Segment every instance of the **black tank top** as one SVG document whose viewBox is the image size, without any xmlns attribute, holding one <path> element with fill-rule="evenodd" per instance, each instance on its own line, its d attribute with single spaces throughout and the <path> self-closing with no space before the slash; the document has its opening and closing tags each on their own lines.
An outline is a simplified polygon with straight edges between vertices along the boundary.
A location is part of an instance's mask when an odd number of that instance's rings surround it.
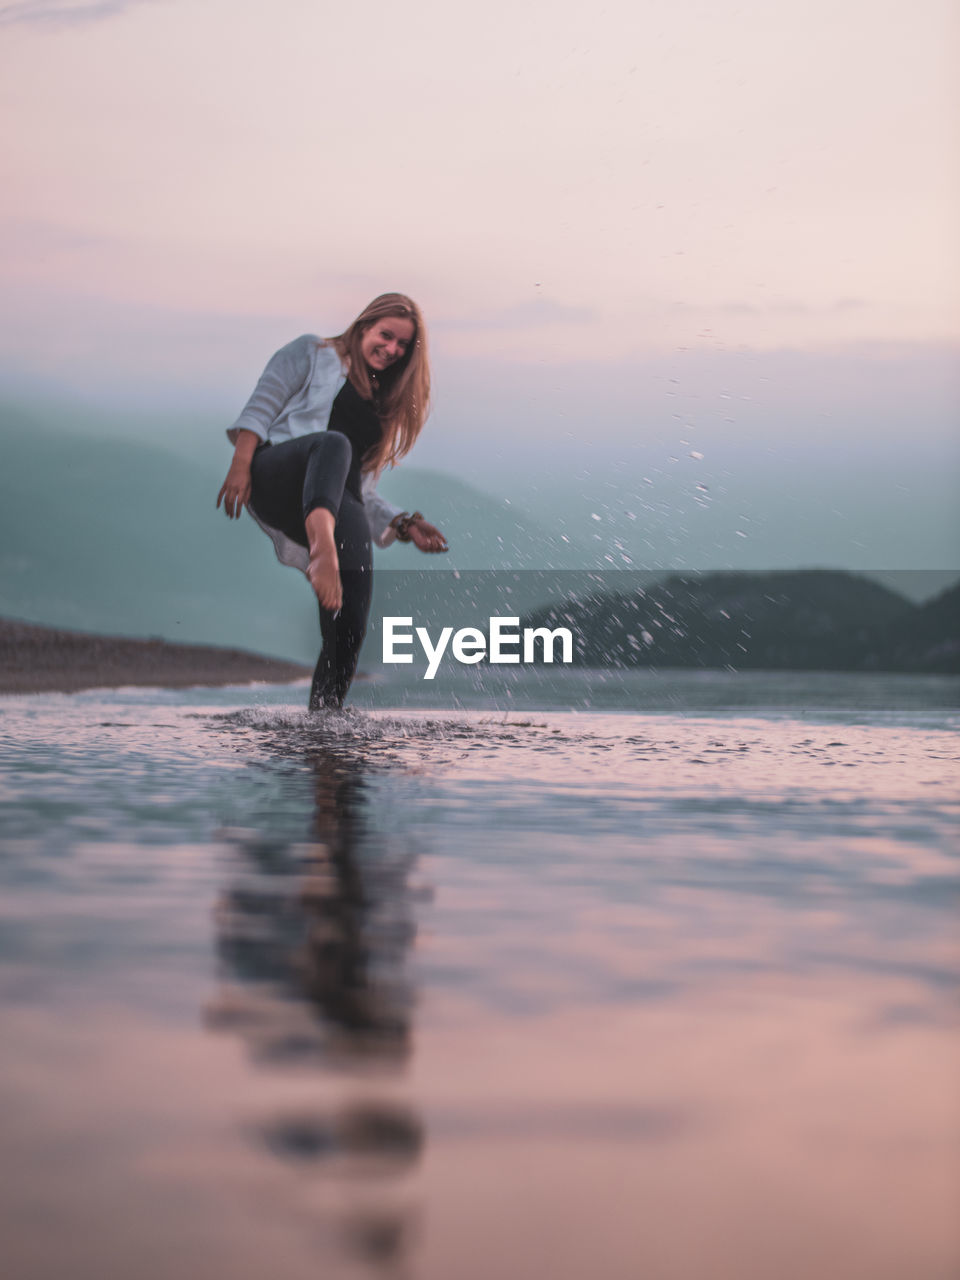
<svg viewBox="0 0 960 1280">
<path fill-rule="evenodd" d="M 327 429 L 341 433 L 351 442 L 353 457 L 345 486 L 357 499 L 362 501 L 361 486 L 361 462 L 367 451 L 379 444 L 382 437 L 382 425 L 372 401 L 364 400 L 349 379 L 348 379 L 334 400 Z"/>
</svg>

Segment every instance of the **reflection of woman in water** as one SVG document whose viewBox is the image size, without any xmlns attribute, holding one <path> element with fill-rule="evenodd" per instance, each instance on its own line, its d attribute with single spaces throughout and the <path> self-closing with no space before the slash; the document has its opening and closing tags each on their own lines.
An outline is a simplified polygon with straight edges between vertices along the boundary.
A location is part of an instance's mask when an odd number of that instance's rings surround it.
<svg viewBox="0 0 960 1280">
<path fill-rule="evenodd" d="M 402 294 L 388 293 L 373 300 L 341 335 L 327 339 L 305 334 L 273 355 L 247 404 L 227 433 L 236 450 L 217 502 L 231 519 L 238 517 L 245 506 L 273 541 L 279 560 L 305 572 L 318 599 L 323 643 L 311 686 L 309 708 L 340 707 L 352 681 L 365 632 L 372 591 L 371 539 L 384 548 L 396 539 L 413 542 L 422 552 L 446 551 L 445 537 L 419 513 L 407 514 L 380 498 L 375 487 L 380 472 L 410 451 L 421 430 L 428 411 L 430 381 L 425 327 L 417 305 Z"/>
<path fill-rule="evenodd" d="M 320 1233 L 331 1231 L 350 1257 L 381 1266 L 383 1276 L 407 1276 L 417 1213 L 398 1183 L 420 1160 L 428 1137 L 422 1117 L 407 1097 L 403 1074 L 414 1049 L 415 994 L 408 965 L 416 935 L 415 894 L 410 880 L 417 859 L 407 836 L 380 827 L 370 793 L 372 777 L 364 741 L 325 743 L 315 736 L 305 759 L 302 732 L 275 744 L 298 763 L 289 795 L 299 807 L 306 786 L 314 811 L 308 843 L 299 829 L 274 829 L 272 818 L 262 830 L 238 831 L 230 838 L 229 879 L 214 915 L 222 985 L 207 1007 L 207 1026 L 241 1036 L 260 1067 L 316 1069 L 318 1089 L 279 1094 L 280 1108 L 265 1112 L 258 1124 L 243 1123 L 246 1134 L 259 1136 L 268 1152 L 296 1171 L 324 1170 L 338 1190 L 328 1209 L 310 1199 Z M 389 1086 L 378 1090 L 386 1070 Z"/>
<path fill-rule="evenodd" d="M 235 872 L 216 912 L 218 953 L 233 984 L 211 1008 L 211 1020 L 247 1033 L 259 1056 L 276 1062 L 321 1059 L 331 1052 L 358 1062 L 374 1058 L 401 1063 L 410 1051 L 413 1003 L 406 967 L 416 934 L 413 893 L 409 882 L 416 859 L 408 843 L 378 829 L 372 811 L 368 768 L 362 750 L 314 743 L 307 756 L 311 776 L 297 775 L 311 790 L 313 813 L 309 843 L 286 840 L 269 829 L 235 839 Z M 298 761 L 303 761 L 303 741 L 297 738 Z"/>
</svg>

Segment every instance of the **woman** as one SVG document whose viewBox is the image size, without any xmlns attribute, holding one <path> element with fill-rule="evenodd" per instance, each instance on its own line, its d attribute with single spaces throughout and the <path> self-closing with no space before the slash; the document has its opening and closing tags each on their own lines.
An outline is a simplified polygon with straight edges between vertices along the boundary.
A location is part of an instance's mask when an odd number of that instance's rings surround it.
<svg viewBox="0 0 960 1280">
<path fill-rule="evenodd" d="M 279 560 L 305 572 L 319 601 L 323 645 L 313 677 L 309 705 L 312 710 L 341 707 L 353 677 L 365 631 L 372 590 L 371 538 L 384 548 L 396 539 L 413 542 L 424 553 L 447 551 L 445 537 L 418 512 L 410 516 L 379 497 L 375 487 L 380 471 L 406 454 L 416 441 L 428 412 L 430 382 L 425 328 L 418 307 L 406 296 L 390 292 L 373 300 L 341 335 L 326 340 L 305 334 L 273 355 L 242 413 L 227 433 L 236 450 L 218 499 L 228 518 L 238 518 L 244 506 L 273 541 Z"/>
</svg>

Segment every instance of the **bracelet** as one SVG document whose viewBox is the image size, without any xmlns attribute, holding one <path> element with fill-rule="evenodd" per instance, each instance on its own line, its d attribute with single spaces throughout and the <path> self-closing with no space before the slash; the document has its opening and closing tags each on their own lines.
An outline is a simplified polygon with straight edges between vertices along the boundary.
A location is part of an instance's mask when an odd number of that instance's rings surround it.
<svg viewBox="0 0 960 1280">
<path fill-rule="evenodd" d="M 419 520 L 424 520 L 423 514 L 417 511 L 411 514 L 404 512 L 393 520 L 393 526 L 396 532 L 397 540 L 401 542 L 410 542 L 412 537 L 409 531 L 410 525 Z"/>
</svg>

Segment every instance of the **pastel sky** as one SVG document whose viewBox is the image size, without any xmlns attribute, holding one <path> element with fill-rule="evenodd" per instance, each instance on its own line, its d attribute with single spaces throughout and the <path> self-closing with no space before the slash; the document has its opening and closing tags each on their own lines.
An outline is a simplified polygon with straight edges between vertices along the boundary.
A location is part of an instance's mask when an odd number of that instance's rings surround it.
<svg viewBox="0 0 960 1280">
<path fill-rule="evenodd" d="M 878 420 L 936 454 L 935 470 L 957 462 L 947 442 L 958 402 L 955 355 L 960 339 L 960 121 L 955 73 L 960 19 L 952 0 L 614 0 L 586 6 L 563 0 L 489 0 L 479 7 L 434 0 L 349 5 L 297 0 L 20 0 L 0 5 L 0 125 L 4 206 L 0 239 L 0 389 L 52 388 L 130 404 L 170 397 L 233 415 L 271 350 L 300 331 L 337 332 L 374 293 L 397 287 L 417 297 L 429 318 L 444 442 L 423 460 L 452 466 L 482 407 L 499 415 L 491 431 L 552 439 L 559 405 L 577 405 L 591 420 L 565 424 L 572 440 L 614 438 L 634 400 L 650 419 L 677 412 L 656 389 L 681 384 L 684 420 L 694 404 L 718 422 L 732 421 L 729 402 L 773 397 L 780 427 L 806 440 L 807 423 L 830 417 L 853 439 L 870 440 Z"/>
</svg>

